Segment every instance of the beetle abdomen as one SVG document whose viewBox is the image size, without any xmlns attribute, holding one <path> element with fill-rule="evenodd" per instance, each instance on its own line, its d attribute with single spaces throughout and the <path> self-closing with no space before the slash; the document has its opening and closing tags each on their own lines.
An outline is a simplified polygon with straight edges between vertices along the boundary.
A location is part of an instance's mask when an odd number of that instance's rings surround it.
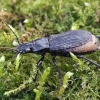
<svg viewBox="0 0 100 100">
<path fill-rule="evenodd" d="M 93 34 L 92 37 L 92 41 L 90 41 L 85 44 L 78 47 L 73 48 L 69 50 L 70 52 L 79 53 L 84 53 L 91 52 L 95 51 L 99 49 L 100 45 L 98 38 L 96 38 Z"/>
<path fill-rule="evenodd" d="M 68 50 L 69 52 L 69 49 L 75 48 L 83 45 L 89 42 L 90 41 L 92 41 L 92 34 L 89 32 L 82 30 L 71 30 L 73 31 L 69 31 L 65 33 L 56 35 L 51 35 L 49 38 L 49 47 L 51 51 L 57 51 L 55 50 L 61 51 L 66 49 L 66 52 Z"/>
</svg>

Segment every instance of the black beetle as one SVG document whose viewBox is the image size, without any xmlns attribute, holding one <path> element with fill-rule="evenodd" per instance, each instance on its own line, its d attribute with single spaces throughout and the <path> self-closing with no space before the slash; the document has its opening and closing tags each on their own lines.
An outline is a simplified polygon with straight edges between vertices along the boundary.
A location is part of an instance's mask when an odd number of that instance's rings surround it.
<svg viewBox="0 0 100 100">
<path fill-rule="evenodd" d="M 51 35 L 47 37 L 43 37 L 32 41 L 27 43 L 20 43 L 18 38 L 14 32 L 8 24 L 6 24 L 12 31 L 16 37 L 17 40 L 19 44 L 16 48 L 17 53 L 23 54 L 28 53 L 36 53 L 42 55 L 41 59 L 38 61 L 37 66 L 37 67 L 41 65 L 43 60 L 46 53 L 50 53 L 52 57 L 52 60 L 59 74 L 59 76 L 62 80 L 62 77 L 58 66 L 56 62 L 55 58 L 57 55 L 62 56 L 70 57 L 70 52 L 74 53 L 78 58 L 82 58 L 100 67 L 100 65 L 83 56 L 83 54 L 91 53 L 92 52 L 96 51 L 100 49 L 100 44 L 98 38 L 100 38 L 100 36 L 95 36 L 89 32 L 84 30 L 71 30 L 61 34 Z"/>
<path fill-rule="evenodd" d="M 90 60 L 81 55 L 81 54 L 85 54 L 93 52 L 98 50 L 99 48 L 100 50 L 100 44 L 98 39 L 99 37 L 98 38 L 90 33 L 90 32 L 83 30 L 72 30 L 68 31 L 64 33 L 55 35 L 51 35 L 47 37 L 43 37 L 32 41 L 27 43 L 22 43 L 22 45 L 19 41 L 19 45 L 16 48 L 16 50 L 17 52 L 22 54 L 29 53 L 36 53 L 42 55 L 42 57 L 37 64 L 38 67 L 42 62 L 44 58 L 44 57 L 47 52 L 51 54 L 52 56 L 53 62 L 57 67 L 55 58 L 57 55 L 62 56 L 70 57 L 70 52 L 74 53 L 77 57 L 86 59 L 87 60 L 98 66 L 100 66 L 100 65 L 94 62 L 93 62 Z"/>
</svg>

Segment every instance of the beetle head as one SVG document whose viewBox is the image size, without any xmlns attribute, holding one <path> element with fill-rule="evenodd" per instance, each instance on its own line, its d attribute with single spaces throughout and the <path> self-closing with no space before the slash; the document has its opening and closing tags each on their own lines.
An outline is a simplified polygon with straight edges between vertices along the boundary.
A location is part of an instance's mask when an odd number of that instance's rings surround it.
<svg viewBox="0 0 100 100">
<path fill-rule="evenodd" d="M 30 43 L 25 43 L 18 45 L 16 48 L 17 53 L 23 54 L 32 52 L 32 44 Z"/>
</svg>

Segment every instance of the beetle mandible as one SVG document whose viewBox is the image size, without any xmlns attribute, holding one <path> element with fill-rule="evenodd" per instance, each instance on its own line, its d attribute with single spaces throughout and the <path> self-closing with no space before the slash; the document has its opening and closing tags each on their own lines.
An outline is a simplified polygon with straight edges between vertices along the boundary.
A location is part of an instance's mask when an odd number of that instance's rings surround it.
<svg viewBox="0 0 100 100">
<path fill-rule="evenodd" d="M 17 53 L 23 54 L 28 53 L 36 53 L 41 55 L 42 56 L 40 60 L 37 63 L 37 67 L 39 67 L 42 63 L 42 62 L 44 59 L 44 57 L 46 53 L 50 53 L 52 57 L 52 60 L 59 74 L 59 76 L 62 80 L 62 74 L 61 76 L 60 70 L 56 62 L 56 61 L 55 57 L 58 56 L 63 56 L 70 57 L 70 52 L 74 53 L 78 58 L 82 58 L 94 64 L 95 65 L 100 67 L 100 64 L 98 64 L 87 58 L 82 55 L 86 54 L 91 53 L 100 49 L 100 44 L 99 40 L 100 36 L 96 36 L 89 32 L 84 30 L 70 30 L 66 32 L 61 34 L 51 35 L 47 37 L 42 37 L 37 39 L 30 42 L 24 43 L 20 43 L 20 42 L 17 36 L 9 25 L 6 22 L 6 24 L 12 31 L 14 35 L 15 35 L 19 45 L 16 48 Z"/>
</svg>

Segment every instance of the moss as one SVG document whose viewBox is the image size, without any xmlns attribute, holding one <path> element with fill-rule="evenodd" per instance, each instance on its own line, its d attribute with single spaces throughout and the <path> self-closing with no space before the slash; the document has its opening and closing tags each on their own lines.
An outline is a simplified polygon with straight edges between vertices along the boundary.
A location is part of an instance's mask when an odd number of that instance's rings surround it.
<svg viewBox="0 0 100 100">
<path fill-rule="evenodd" d="M 61 100 L 99 100 L 100 98 L 100 70 L 94 65 L 81 59 L 61 57 L 57 57 L 57 62 L 60 68 L 61 72 L 63 76 L 69 71 L 75 74 L 70 78 L 68 80 L 67 86 L 61 94 L 61 96 L 54 96 L 53 97 L 52 93 L 55 93 L 59 85 L 60 81 L 58 74 L 51 60 L 51 56 L 48 54 L 46 54 L 44 61 L 42 65 L 39 69 L 39 72 L 36 81 L 33 80 L 37 70 L 36 67 L 36 63 L 40 58 L 40 56 L 36 54 L 29 54 L 21 55 L 20 59 L 16 58 L 14 49 L 16 47 L 12 47 L 11 43 L 14 38 L 15 40 L 15 37 L 12 33 L 10 29 L 0 20 L 0 58 L 4 57 L 5 58 L 4 63 L 0 62 L 0 98 L 3 100 L 5 99 L 10 100 L 31 100 L 35 99 L 36 95 L 33 89 L 37 89 L 38 91 L 38 85 L 40 84 L 41 78 L 43 75 L 44 70 L 46 70 L 47 66 L 51 68 L 50 72 L 43 85 L 41 85 L 42 90 L 40 99 L 43 100 L 56 100 L 60 97 Z M 28 42 L 37 38 L 47 35 L 56 34 L 64 32 L 71 29 L 82 29 L 87 30 L 94 34 L 95 35 L 99 35 L 100 29 L 100 1 L 98 0 L 86 0 L 88 1 L 82 0 L 8 0 L 10 1 L 6 0 L 1 0 L 0 3 L 0 19 L 3 18 L 6 22 L 12 26 L 18 37 L 23 41 L 20 42 Z M 99 56 L 99 52 L 96 52 L 91 54 L 87 54 L 86 57 L 90 58 L 95 61 L 99 63 L 100 61 Z M 5 96 L 6 93 L 12 93 L 11 95 Z M 11 92 L 15 90 L 15 94 Z M 14 48 L 12 49 L 9 48 Z M 21 89 L 19 88 L 22 87 Z"/>
</svg>

